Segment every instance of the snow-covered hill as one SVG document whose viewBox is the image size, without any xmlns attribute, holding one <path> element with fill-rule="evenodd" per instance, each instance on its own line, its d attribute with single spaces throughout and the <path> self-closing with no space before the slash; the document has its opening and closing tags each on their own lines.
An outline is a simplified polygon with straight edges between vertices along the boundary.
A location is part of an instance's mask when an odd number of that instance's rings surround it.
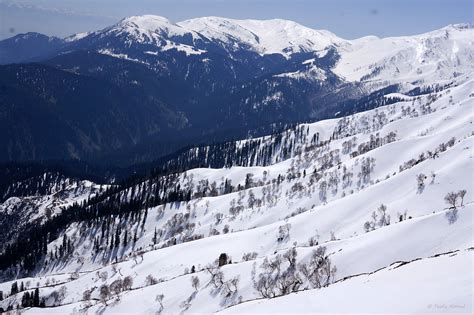
<svg viewBox="0 0 474 315">
<path fill-rule="evenodd" d="M 415 36 L 382 38 L 370 36 L 343 43 L 339 49 L 341 58 L 333 71 L 350 81 L 363 81 L 369 83 L 387 84 L 386 82 L 416 85 L 422 82 L 439 82 L 444 83 L 462 74 L 472 72 L 474 61 L 474 34 L 472 25 L 464 24 L 456 24 L 438 30 Z"/>
<path fill-rule="evenodd" d="M 131 185 L 108 196 L 108 200 L 124 205 L 123 211 L 73 222 L 47 243 L 47 254 L 30 276 L 0 283 L 4 298 L 0 305 L 2 309 L 14 308 L 25 298 L 26 313 L 42 313 L 43 309 L 30 306 L 24 293 L 36 290 L 50 313 L 66 314 L 84 311 L 90 313 L 174 313 L 355 312 L 445 312 L 472 313 L 472 265 L 474 197 L 473 128 L 474 82 L 471 73 L 453 78 L 451 86 L 419 96 L 398 95 L 401 101 L 346 117 L 301 125 L 280 135 L 271 135 L 256 139 L 239 141 L 235 146 L 236 150 L 257 139 L 263 151 L 256 150 L 258 156 L 267 155 L 265 167 L 253 162 L 221 169 L 197 168 L 155 181 L 151 178 Z M 149 205 L 157 198 L 163 198 L 173 189 L 186 192 L 187 198 L 126 212 L 142 196 Z M 14 283 L 25 292 L 10 291 Z M 265 145 L 279 142 L 278 146 Z"/>
</svg>

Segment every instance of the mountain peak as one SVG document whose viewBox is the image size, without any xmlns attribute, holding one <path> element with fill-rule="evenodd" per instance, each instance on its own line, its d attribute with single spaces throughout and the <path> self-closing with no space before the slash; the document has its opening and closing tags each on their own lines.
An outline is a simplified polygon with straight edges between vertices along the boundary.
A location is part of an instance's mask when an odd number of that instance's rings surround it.
<svg viewBox="0 0 474 315">
<path fill-rule="evenodd" d="M 121 20 L 118 24 L 121 25 L 130 25 L 132 24 L 138 27 L 145 29 L 151 30 L 160 28 L 164 25 L 172 24 L 172 22 L 168 19 L 164 17 L 155 15 L 143 15 L 139 16 L 133 16 L 127 17 Z"/>
<path fill-rule="evenodd" d="M 12 40 L 16 42 L 18 41 L 25 40 L 30 40 L 35 39 L 42 40 L 46 40 L 50 41 L 55 40 L 59 40 L 59 38 L 52 36 L 45 35 L 37 32 L 29 32 L 25 33 L 20 33 L 6 40 Z"/>
<path fill-rule="evenodd" d="M 58 47 L 64 43 L 63 40 L 53 36 L 49 36 L 35 32 L 28 32 L 19 34 L 1 41 L 0 42 L 0 64 L 4 64 L 22 62 L 35 61 L 36 58 L 47 55 L 55 51 Z"/>
<path fill-rule="evenodd" d="M 154 15 L 143 15 L 141 16 L 132 16 L 123 19 L 118 23 L 109 28 L 105 29 L 105 33 L 113 33 L 118 35 L 123 34 L 135 41 L 142 43 L 156 43 L 173 37 L 186 36 L 190 35 L 194 38 L 199 38 L 200 36 L 194 32 L 187 30 L 163 17 Z"/>
</svg>

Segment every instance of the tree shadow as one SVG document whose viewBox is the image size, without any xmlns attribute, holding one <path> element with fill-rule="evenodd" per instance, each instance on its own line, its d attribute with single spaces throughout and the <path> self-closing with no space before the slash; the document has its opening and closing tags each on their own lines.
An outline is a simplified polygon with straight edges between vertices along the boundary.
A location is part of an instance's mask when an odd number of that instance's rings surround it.
<svg viewBox="0 0 474 315">
<path fill-rule="evenodd" d="M 455 208 L 449 211 L 445 214 L 448 220 L 449 224 L 452 224 L 456 222 L 459 216 L 458 213 L 458 209 Z"/>
</svg>

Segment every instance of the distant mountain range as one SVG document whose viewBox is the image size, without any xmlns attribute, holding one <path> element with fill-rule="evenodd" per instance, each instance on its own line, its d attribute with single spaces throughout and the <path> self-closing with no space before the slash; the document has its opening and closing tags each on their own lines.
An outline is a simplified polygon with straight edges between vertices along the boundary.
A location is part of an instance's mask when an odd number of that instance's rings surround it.
<svg viewBox="0 0 474 315">
<path fill-rule="evenodd" d="M 38 161 L 56 159 L 78 159 L 92 162 L 125 165 L 150 161 L 190 144 L 221 141 L 268 133 L 288 124 L 337 117 L 386 104 L 396 99 L 396 94 L 386 97 L 389 93 L 404 92 L 414 95 L 450 84 L 454 78 L 472 73 L 474 62 L 473 26 L 460 23 L 418 36 L 388 38 L 366 37 L 354 40 L 345 40 L 327 31 L 314 30 L 287 20 L 236 20 L 213 17 L 193 19 L 174 24 L 163 17 L 146 15 L 126 18 L 116 24 L 99 31 L 73 35 L 63 39 L 33 33 L 21 34 L 0 42 L 0 155 L 0 161 Z"/>
</svg>

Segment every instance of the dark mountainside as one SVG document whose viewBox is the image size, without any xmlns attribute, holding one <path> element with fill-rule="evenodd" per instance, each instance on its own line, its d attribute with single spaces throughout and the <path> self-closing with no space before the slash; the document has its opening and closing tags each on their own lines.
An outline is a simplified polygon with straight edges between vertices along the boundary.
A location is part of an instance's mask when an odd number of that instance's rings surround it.
<svg viewBox="0 0 474 315">
<path fill-rule="evenodd" d="M 9 39 L 2 42 L 0 46 L 3 55 L 10 55 L 3 63 L 35 60 L 35 63 L 20 63 L 0 66 L 1 115 L 0 161 L 38 161 L 64 159 L 79 159 L 95 164 L 105 163 L 125 166 L 138 163 L 149 162 L 189 144 L 219 142 L 236 138 L 245 138 L 259 128 L 261 134 L 272 130 L 274 124 L 290 124 L 303 121 L 314 121 L 357 110 L 352 107 L 341 107 L 340 102 L 362 94 L 357 86 L 344 82 L 329 70 L 339 58 L 335 48 L 320 58 L 311 52 L 295 53 L 288 59 L 276 54 L 260 55 L 243 47 L 230 52 L 207 38 L 194 45 L 207 52 L 200 55 L 189 55 L 178 50 L 166 50 L 157 55 L 147 54 L 152 45 L 138 42 L 131 46 L 126 45 L 128 39 L 119 34 L 99 33 L 74 42 L 47 39 L 54 45 L 39 55 L 24 57 L 20 55 L 14 61 L 12 52 L 18 49 Z M 297 80 L 276 75 L 280 73 L 306 70 L 309 66 L 302 61 L 314 58 L 313 64 L 328 73 L 324 81 L 313 78 Z M 37 45 L 38 37 L 27 34 L 16 36 L 23 47 Z M 126 51 L 129 58 L 118 58 L 102 53 L 104 48 Z M 177 42 L 184 40 L 173 38 Z"/>
</svg>

